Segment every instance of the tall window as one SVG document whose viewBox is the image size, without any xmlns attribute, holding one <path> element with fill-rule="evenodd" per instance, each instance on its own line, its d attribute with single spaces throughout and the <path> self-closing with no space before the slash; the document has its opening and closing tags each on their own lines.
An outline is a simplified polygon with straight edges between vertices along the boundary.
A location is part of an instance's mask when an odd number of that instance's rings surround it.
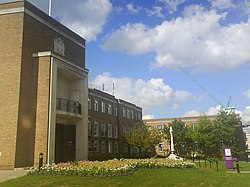
<svg viewBox="0 0 250 187">
<path fill-rule="evenodd" d="M 106 137 L 107 135 L 107 129 L 106 124 L 103 120 L 101 123 L 101 135 L 102 137 Z"/>
<path fill-rule="evenodd" d="M 127 118 L 130 118 L 130 110 L 128 108 L 126 111 L 127 115 L 126 113 Z"/>
<path fill-rule="evenodd" d="M 118 142 L 116 141 L 114 141 L 114 153 L 118 153 Z"/>
<path fill-rule="evenodd" d="M 165 143 L 159 143 L 158 146 L 158 152 L 163 152 L 164 144 Z"/>
<path fill-rule="evenodd" d="M 123 109 L 123 117 L 126 117 L 126 110 L 123 106 L 122 111 Z"/>
<path fill-rule="evenodd" d="M 110 114 L 112 114 L 112 107 L 109 103 L 108 106 L 108 114 L 112 115 Z"/>
<path fill-rule="evenodd" d="M 108 141 L 108 153 L 112 153 L 112 142 L 110 141 Z"/>
<path fill-rule="evenodd" d="M 103 113 L 107 112 L 105 110 L 105 102 L 103 100 L 101 103 L 101 112 Z"/>
<path fill-rule="evenodd" d="M 98 152 L 99 150 L 99 141 L 98 140 L 94 140 L 94 151 Z"/>
<path fill-rule="evenodd" d="M 94 111 L 98 111 L 98 101 L 96 99 L 94 102 Z"/>
<path fill-rule="evenodd" d="M 117 116 L 118 114 L 117 110 L 117 106 L 115 104 L 114 109 L 114 115 Z"/>
<path fill-rule="evenodd" d="M 112 126 L 110 122 L 108 124 L 108 137 L 112 137 Z"/>
<path fill-rule="evenodd" d="M 131 119 L 134 119 L 134 113 L 135 112 L 131 111 Z"/>
<path fill-rule="evenodd" d="M 94 120 L 94 127 L 93 132 L 94 130 L 94 136 L 98 136 L 98 121 L 96 120 Z"/>
<path fill-rule="evenodd" d="M 118 127 L 116 123 L 114 125 L 114 138 L 118 138 Z"/>
<path fill-rule="evenodd" d="M 92 99 L 88 98 L 88 109 L 91 109 L 91 100 Z"/>
<path fill-rule="evenodd" d="M 106 152 L 106 148 L 105 145 L 106 147 L 105 141 L 101 141 L 101 152 L 104 153 Z"/>
<path fill-rule="evenodd" d="M 91 137 L 92 134 L 91 121 L 89 116 L 88 121 L 88 135 L 90 135 Z"/>
</svg>

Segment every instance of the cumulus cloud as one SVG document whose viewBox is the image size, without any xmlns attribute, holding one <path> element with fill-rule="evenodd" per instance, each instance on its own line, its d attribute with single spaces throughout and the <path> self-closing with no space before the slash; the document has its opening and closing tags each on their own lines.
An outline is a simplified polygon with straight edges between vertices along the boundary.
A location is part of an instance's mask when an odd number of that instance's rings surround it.
<svg viewBox="0 0 250 187">
<path fill-rule="evenodd" d="M 234 8 L 235 6 L 233 2 L 233 0 L 210 0 L 210 1 L 212 4 L 212 8 L 216 8 L 222 10 L 230 8 Z"/>
<path fill-rule="evenodd" d="M 169 8 L 170 9 L 170 13 L 173 13 L 177 11 L 179 5 L 185 2 L 187 0 L 160 0 L 165 3 L 166 3 L 166 4 Z"/>
<path fill-rule="evenodd" d="M 243 94 L 246 98 L 250 99 L 250 89 L 246 90 Z"/>
<path fill-rule="evenodd" d="M 220 23 L 226 17 L 226 13 L 218 13 L 214 10 L 206 11 L 203 7 L 196 5 L 190 6 L 183 11 L 183 17 L 179 17 L 170 21 L 164 21 L 160 24 L 152 28 L 141 23 L 129 24 L 122 26 L 111 34 L 107 35 L 102 46 L 103 50 L 112 50 L 125 52 L 131 55 L 135 55 L 153 52 L 155 55 L 155 67 L 163 67 L 175 69 L 179 67 L 191 67 L 199 71 L 223 71 L 230 70 L 239 66 L 250 63 L 249 42 L 250 44 L 250 18 L 247 22 L 235 23 L 225 26 Z"/>
<path fill-rule="evenodd" d="M 164 15 L 162 13 L 163 8 L 159 6 L 155 6 L 155 8 L 154 6 L 152 10 L 148 9 L 145 9 L 148 16 L 155 16 L 160 18 L 164 18 Z"/>
<path fill-rule="evenodd" d="M 134 14 L 138 14 L 139 12 L 139 8 L 137 7 L 138 8 L 134 7 L 133 3 L 128 3 L 130 4 L 126 4 L 128 5 L 126 6 L 128 11 L 130 12 L 128 13 Z"/>
<path fill-rule="evenodd" d="M 115 90 L 114 92 L 116 97 L 122 99 L 126 100 L 130 102 L 135 103 L 143 108 L 144 114 L 147 114 L 149 109 L 156 106 L 164 106 L 168 102 L 173 100 L 177 103 L 182 103 L 184 100 L 187 101 L 191 94 L 185 91 L 181 90 L 173 90 L 173 88 L 165 83 L 164 83 L 163 79 L 159 78 L 152 78 L 146 81 L 141 79 L 134 80 L 130 78 L 126 77 L 118 78 L 112 77 L 112 75 L 108 73 L 104 73 L 95 77 L 91 82 L 92 86 L 98 89 L 102 89 L 104 83 L 105 87 L 105 91 L 109 93 L 113 93 L 113 82 L 115 85 Z"/>
<path fill-rule="evenodd" d="M 155 34 L 154 32 L 145 25 L 141 23 L 137 23 L 133 24 L 128 23 L 127 25 L 123 26 L 119 29 L 109 35 L 105 37 L 105 42 L 102 46 L 102 49 L 107 50 L 120 51 L 124 51 L 127 53 L 131 55 L 137 55 L 142 54 L 148 52 L 152 50 L 152 38 L 153 40 L 152 35 Z"/>
<path fill-rule="evenodd" d="M 219 105 L 217 106 L 209 107 L 207 111 L 203 111 L 191 110 L 186 111 L 183 115 L 183 117 L 193 116 L 208 115 L 206 116 L 213 115 L 217 115 L 221 108 L 221 106 Z"/>
<path fill-rule="evenodd" d="M 55 13 L 61 20 L 63 24 L 64 24 L 77 33 L 87 39 L 87 41 L 96 40 L 96 36 L 100 33 L 101 33 L 104 25 L 105 25 L 107 18 L 111 12 L 112 8 L 112 5 L 109 0 L 99 0 L 91 1 L 93 0 L 88 0 L 82 1 L 78 0 L 73 3 L 69 1 L 61 2 L 57 4 L 60 6 L 64 6 L 63 11 L 60 10 L 63 10 L 58 8 L 56 9 L 55 7 Z M 67 8 L 70 7 L 72 8 Z"/>
</svg>

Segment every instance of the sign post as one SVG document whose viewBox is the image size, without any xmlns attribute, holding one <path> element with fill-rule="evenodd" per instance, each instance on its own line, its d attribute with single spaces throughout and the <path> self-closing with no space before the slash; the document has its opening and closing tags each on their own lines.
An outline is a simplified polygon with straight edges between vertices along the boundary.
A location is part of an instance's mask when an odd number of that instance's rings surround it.
<svg viewBox="0 0 250 187">
<path fill-rule="evenodd" d="M 232 148 L 230 147 L 225 147 L 224 150 L 224 157 L 227 170 L 228 169 L 233 169 L 233 161 L 232 152 Z"/>
</svg>

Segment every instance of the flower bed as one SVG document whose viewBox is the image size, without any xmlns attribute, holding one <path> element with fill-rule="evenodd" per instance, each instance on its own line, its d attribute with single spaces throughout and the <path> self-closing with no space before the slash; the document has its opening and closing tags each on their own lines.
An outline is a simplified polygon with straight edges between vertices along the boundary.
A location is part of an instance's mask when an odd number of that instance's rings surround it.
<svg viewBox="0 0 250 187">
<path fill-rule="evenodd" d="M 66 175 L 87 176 L 117 176 L 133 174 L 136 170 L 141 169 L 158 169 L 177 168 L 181 169 L 188 168 L 195 168 L 195 163 L 176 161 L 165 159 L 119 159 L 121 160 L 113 159 L 115 160 L 101 161 L 81 161 L 73 162 L 61 163 L 54 165 L 45 166 L 39 169 L 37 168 L 31 168 L 29 174 L 32 175 L 38 174 L 57 175 Z"/>
</svg>

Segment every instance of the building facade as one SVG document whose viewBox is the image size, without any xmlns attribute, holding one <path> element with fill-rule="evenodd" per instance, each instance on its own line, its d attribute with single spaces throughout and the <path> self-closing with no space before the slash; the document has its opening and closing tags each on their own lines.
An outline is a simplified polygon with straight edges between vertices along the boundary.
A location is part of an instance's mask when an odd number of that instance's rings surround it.
<svg viewBox="0 0 250 187">
<path fill-rule="evenodd" d="M 0 111 L 1 118 L 0 123 L 0 169 L 11 169 L 19 167 L 29 167 L 38 164 L 38 157 L 41 152 L 43 156 L 44 163 L 55 163 L 63 161 L 87 159 L 88 151 L 88 71 L 85 67 L 85 40 L 28 2 L 26 0 L 0 4 L 0 36 L 1 40 L 0 45 L 0 70 L 1 74 L 0 83 L 0 96 L 1 100 Z"/>
<path fill-rule="evenodd" d="M 124 136 L 126 132 L 130 131 L 131 128 L 142 120 L 142 109 L 134 104 L 115 98 L 114 96 L 99 90 L 95 89 L 89 89 L 88 107 L 89 111 L 88 126 L 88 131 L 89 143 L 88 148 L 89 152 L 88 154 L 89 160 L 102 160 L 114 158 L 129 157 L 133 155 L 133 150 L 126 141 Z"/>
</svg>

